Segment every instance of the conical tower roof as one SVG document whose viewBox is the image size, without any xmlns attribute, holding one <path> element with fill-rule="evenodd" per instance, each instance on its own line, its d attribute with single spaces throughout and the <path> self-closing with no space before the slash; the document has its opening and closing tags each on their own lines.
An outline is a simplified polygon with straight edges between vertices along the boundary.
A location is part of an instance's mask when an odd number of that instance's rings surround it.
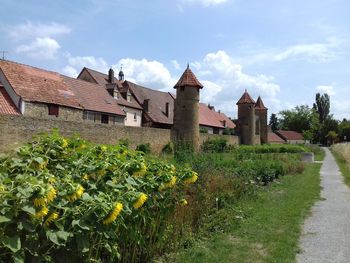
<svg viewBox="0 0 350 263">
<path fill-rule="evenodd" d="M 188 86 L 200 88 L 200 89 L 204 87 L 203 86 L 198 80 L 194 74 L 189 67 L 189 65 L 188 64 L 186 69 L 174 87 L 175 89 L 181 87 Z"/>
<path fill-rule="evenodd" d="M 238 101 L 236 104 L 238 105 L 241 104 L 255 104 L 255 102 L 251 97 L 247 91 L 246 89 L 244 93 L 242 96 Z"/>
<path fill-rule="evenodd" d="M 255 109 L 262 110 L 267 110 L 267 109 L 264 104 L 260 96 L 259 96 L 255 105 Z"/>
</svg>

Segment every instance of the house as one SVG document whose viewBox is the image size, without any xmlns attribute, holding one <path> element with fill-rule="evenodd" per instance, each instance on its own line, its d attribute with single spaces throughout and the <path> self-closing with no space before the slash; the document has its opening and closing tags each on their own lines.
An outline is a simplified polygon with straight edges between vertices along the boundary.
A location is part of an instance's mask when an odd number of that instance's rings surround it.
<svg viewBox="0 0 350 263">
<path fill-rule="evenodd" d="M 170 129 L 173 125 L 175 95 L 169 92 L 164 92 L 139 85 L 127 80 L 124 80 L 124 75 L 121 70 L 118 75 L 119 79 L 114 78 L 114 82 L 115 82 L 119 92 L 123 94 L 122 99 L 117 101 L 119 104 L 125 106 L 124 110 L 135 113 L 135 109 L 140 111 L 136 112 L 137 116 L 142 115 L 142 127 L 148 127 Z M 219 112 L 210 111 L 206 105 L 199 103 L 199 119 L 200 127 L 207 130 L 210 133 L 222 134 L 226 128 L 232 129 L 235 128 L 235 124 L 224 114 Z M 106 74 L 87 68 L 83 68 L 77 78 L 102 85 L 105 85 L 109 83 L 111 78 Z M 132 108 L 119 102 L 123 102 L 123 98 L 128 98 L 133 104 Z"/>
<path fill-rule="evenodd" d="M 18 113 L 25 116 L 56 119 L 74 121 L 86 121 L 117 125 L 123 124 L 125 114 L 116 102 L 109 95 L 107 91 L 96 84 L 90 83 L 65 76 L 58 73 L 37 68 L 5 60 L 0 60 L 0 81 L 3 85 L 2 92 L 4 98 L 11 99 L 10 105 L 15 106 Z"/>
<path fill-rule="evenodd" d="M 203 104 L 205 103 L 199 103 L 199 120 L 200 128 L 202 132 L 204 131 L 210 134 L 223 134 L 225 129 L 234 129 L 235 125 L 224 113 L 215 111 L 215 110 L 214 106 Z"/>
<path fill-rule="evenodd" d="M 271 144 L 284 144 L 287 142 L 275 133 L 271 131 L 268 131 L 268 143 Z"/>
<path fill-rule="evenodd" d="M 278 130 L 274 132 L 286 142 L 290 144 L 304 144 L 305 142 L 305 140 L 302 134 L 298 132 L 286 130 Z"/>
<path fill-rule="evenodd" d="M 0 81 L 0 115 L 21 115 L 21 114 L 14 103 L 13 102 L 9 95 L 6 91 Z"/>
<path fill-rule="evenodd" d="M 134 126 L 141 127 L 143 122 L 142 119 L 142 108 L 139 103 L 129 89 L 128 84 L 124 83 L 124 74 L 121 69 L 118 75 L 118 79 L 115 78 L 113 69 L 110 69 L 107 75 L 97 71 L 84 67 L 78 76 L 77 79 L 83 80 L 87 82 L 94 83 L 107 90 L 111 97 L 113 97 L 118 105 L 121 107 L 125 114 L 124 125 L 127 126 Z"/>
</svg>

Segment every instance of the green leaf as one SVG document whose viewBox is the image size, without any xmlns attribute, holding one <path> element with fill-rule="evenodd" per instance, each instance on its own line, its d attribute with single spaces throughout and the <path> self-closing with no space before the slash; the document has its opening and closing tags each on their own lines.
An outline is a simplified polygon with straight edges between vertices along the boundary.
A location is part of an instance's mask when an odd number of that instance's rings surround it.
<svg viewBox="0 0 350 263">
<path fill-rule="evenodd" d="M 40 157 L 37 157 L 33 159 L 35 160 L 35 161 L 40 164 L 44 163 L 44 159 Z"/>
<path fill-rule="evenodd" d="M 34 207 L 32 207 L 27 205 L 23 207 L 22 210 L 32 215 L 35 215 L 35 211 Z"/>
<path fill-rule="evenodd" d="M 60 239 L 64 241 L 68 241 L 67 240 L 70 235 L 70 233 L 62 230 L 61 230 L 57 232 L 57 237 Z"/>
<path fill-rule="evenodd" d="M 70 233 L 62 230 L 56 231 L 50 231 L 52 230 L 48 231 L 47 230 L 46 234 L 49 240 L 55 244 L 60 245 L 64 245 L 70 235 Z"/>
<path fill-rule="evenodd" d="M 2 223 L 11 221 L 11 219 L 5 216 L 0 216 L 0 223 Z"/>
<path fill-rule="evenodd" d="M 10 237 L 6 236 L 2 238 L 2 242 L 4 246 L 8 248 L 13 252 L 15 253 L 21 249 L 21 241 L 19 237 L 17 236 Z"/>
</svg>

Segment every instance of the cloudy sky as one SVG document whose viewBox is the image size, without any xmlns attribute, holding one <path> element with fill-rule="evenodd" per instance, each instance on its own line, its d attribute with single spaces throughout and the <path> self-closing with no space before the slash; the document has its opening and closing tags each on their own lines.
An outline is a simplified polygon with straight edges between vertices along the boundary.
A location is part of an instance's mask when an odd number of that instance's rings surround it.
<svg viewBox="0 0 350 263">
<path fill-rule="evenodd" d="M 177 0 L 82 0 L 66 1 L 0 0 L 0 50 L 9 51 L 5 55 L 7 59 L 55 71 L 75 77 L 84 66 L 105 72 L 111 67 L 118 70 L 122 63 L 126 79 L 156 89 L 170 91 L 188 63 L 197 77 L 205 86 L 201 94 L 201 100 L 212 105 L 235 118 L 236 114 L 236 102 L 246 88 L 255 100 L 260 95 L 271 113 L 277 113 L 281 110 L 304 104 L 312 105 L 316 92 L 327 93 L 331 96 L 331 110 L 336 118 L 350 118 L 350 0 Z"/>
</svg>

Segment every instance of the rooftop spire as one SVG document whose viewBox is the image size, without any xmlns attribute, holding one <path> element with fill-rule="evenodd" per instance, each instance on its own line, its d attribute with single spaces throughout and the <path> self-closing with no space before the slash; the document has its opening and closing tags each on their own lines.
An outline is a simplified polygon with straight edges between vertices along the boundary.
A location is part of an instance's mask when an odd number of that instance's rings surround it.
<svg viewBox="0 0 350 263">
<path fill-rule="evenodd" d="M 259 96 L 255 105 L 255 109 L 263 110 L 267 109 L 264 104 L 260 96 Z"/>
<path fill-rule="evenodd" d="M 245 91 L 241 98 L 240 98 L 236 104 L 238 105 L 239 104 L 255 104 L 255 102 L 251 97 L 247 91 L 247 89 L 245 89 Z"/>
<path fill-rule="evenodd" d="M 189 67 L 189 64 L 187 64 L 187 68 L 186 69 L 174 87 L 175 88 L 187 86 L 196 87 L 201 89 L 203 86 L 198 80 L 194 74 Z"/>
</svg>

